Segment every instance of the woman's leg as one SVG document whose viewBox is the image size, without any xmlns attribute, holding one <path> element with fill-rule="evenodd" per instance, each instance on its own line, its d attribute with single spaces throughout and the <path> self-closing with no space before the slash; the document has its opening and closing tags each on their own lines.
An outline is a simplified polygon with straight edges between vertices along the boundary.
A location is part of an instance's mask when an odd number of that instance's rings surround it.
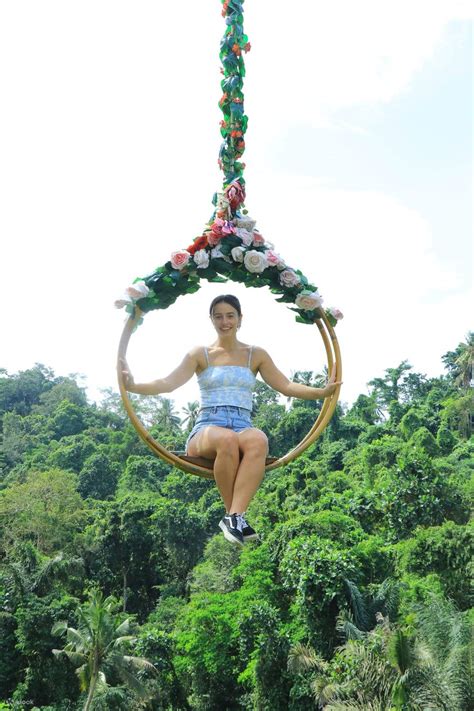
<svg viewBox="0 0 474 711">
<path fill-rule="evenodd" d="M 225 506 L 227 512 L 235 512 L 231 509 L 235 478 L 239 467 L 240 455 L 238 434 L 229 429 L 215 426 L 208 426 L 196 433 L 190 441 L 187 450 L 189 455 L 214 460 L 214 477 Z"/>
<path fill-rule="evenodd" d="M 247 508 L 258 488 L 263 478 L 265 470 L 265 461 L 268 451 L 268 441 L 266 435 L 261 431 L 255 428 L 251 428 L 243 431 L 238 434 L 238 444 L 241 456 L 241 460 L 237 470 L 233 486 L 233 494 L 229 511 L 232 513 L 243 513 Z"/>
</svg>

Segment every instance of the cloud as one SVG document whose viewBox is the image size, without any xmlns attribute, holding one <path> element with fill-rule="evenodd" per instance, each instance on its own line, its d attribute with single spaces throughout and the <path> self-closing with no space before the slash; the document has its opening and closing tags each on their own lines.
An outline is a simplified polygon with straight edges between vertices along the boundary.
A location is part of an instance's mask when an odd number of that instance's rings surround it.
<svg viewBox="0 0 474 711">
<path fill-rule="evenodd" d="M 266 126 L 272 131 L 272 121 L 268 121 L 268 106 L 272 117 L 278 116 L 278 121 L 288 119 L 325 125 L 328 115 L 338 110 L 359 105 L 371 105 L 389 102 L 406 89 L 418 71 L 432 56 L 449 21 L 472 15 L 472 4 L 445 0 L 383 0 L 362 0 L 356 3 L 349 0 L 323 3 L 305 0 L 290 8 L 285 0 L 274 0 L 246 6 L 246 19 L 249 33 L 256 38 L 254 50 L 248 61 L 251 70 L 246 81 L 248 92 L 248 105 L 260 115 L 259 106 L 267 113 Z"/>
</svg>

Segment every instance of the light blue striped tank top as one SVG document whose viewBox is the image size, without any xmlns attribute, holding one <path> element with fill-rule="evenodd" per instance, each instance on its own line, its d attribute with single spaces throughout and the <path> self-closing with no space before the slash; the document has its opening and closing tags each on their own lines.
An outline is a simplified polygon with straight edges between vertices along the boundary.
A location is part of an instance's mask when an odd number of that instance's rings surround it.
<svg viewBox="0 0 474 711">
<path fill-rule="evenodd" d="M 209 357 L 207 348 L 205 348 L 207 367 L 197 377 L 201 395 L 201 408 L 223 405 L 237 406 L 252 411 L 252 396 L 255 388 L 256 378 L 250 367 L 253 345 L 249 352 L 247 366 L 236 366 L 232 365 L 218 366 L 209 365 Z"/>
</svg>

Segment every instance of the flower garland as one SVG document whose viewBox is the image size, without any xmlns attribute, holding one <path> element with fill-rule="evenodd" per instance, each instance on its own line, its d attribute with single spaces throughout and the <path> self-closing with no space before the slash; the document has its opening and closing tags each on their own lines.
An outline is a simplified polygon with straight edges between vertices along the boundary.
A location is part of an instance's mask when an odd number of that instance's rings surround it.
<svg viewBox="0 0 474 711">
<path fill-rule="evenodd" d="M 136 279 L 133 285 L 127 288 L 123 297 L 114 303 L 117 308 L 125 307 L 128 313 L 135 314 L 135 306 L 143 312 L 167 308 L 181 295 L 195 293 L 200 287 L 200 279 L 216 282 L 236 281 L 251 287 L 269 286 L 271 292 L 278 295 L 277 301 L 292 304 L 291 309 L 297 312 L 296 321 L 313 325 L 315 319 L 320 318 L 323 300 L 316 286 L 310 283 L 300 270 L 290 267 L 256 228 L 256 223 L 244 210 L 245 184 L 243 176 L 245 164 L 239 161 L 245 149 L 244 136 L 249 118 L 244 113 L 243 81 L 245 69 L 242 53 L 250 51 L 250 44 L 243 30 L 243 0 L 221 0 L 226 28 L 221 44 L 220 56 L 224 78 L 220 81 L 223 94 L 219 102 L 224 117 L 220 125 L 223 142 L 220 147 L 218 163 L 224 174 L 224 184 L 221 192 L 214 195 L 213 202 L 215 209 L 210 221 L 189 247 L 171 253 L 170 260 L 147 277 Z M 332 326 L 343 317 L 339 309 L 332 307 L 324 310 Z"/>
</svg>

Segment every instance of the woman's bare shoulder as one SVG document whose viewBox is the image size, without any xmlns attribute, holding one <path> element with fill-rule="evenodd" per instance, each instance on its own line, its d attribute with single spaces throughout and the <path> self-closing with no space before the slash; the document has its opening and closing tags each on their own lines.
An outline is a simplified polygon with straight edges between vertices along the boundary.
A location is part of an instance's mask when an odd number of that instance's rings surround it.
<svg viewBox="0 0 474 711">
<path fill-rule="evenodd" d="M 259 365 L 265 361 L 270 358 L 268 352 L 263 348 L 259 346 L 254 345 L 252 348 L 252 354 L 254 362 Z"/>
<path fill-rule="evenodd" d="M 206 368 L 206 362 L 205 351 L 206 347 L 203 345 L 198 345 L 191 348 L 186 355 L 186 357 L 192 359 L 200 369 Z"/>
</svg>

